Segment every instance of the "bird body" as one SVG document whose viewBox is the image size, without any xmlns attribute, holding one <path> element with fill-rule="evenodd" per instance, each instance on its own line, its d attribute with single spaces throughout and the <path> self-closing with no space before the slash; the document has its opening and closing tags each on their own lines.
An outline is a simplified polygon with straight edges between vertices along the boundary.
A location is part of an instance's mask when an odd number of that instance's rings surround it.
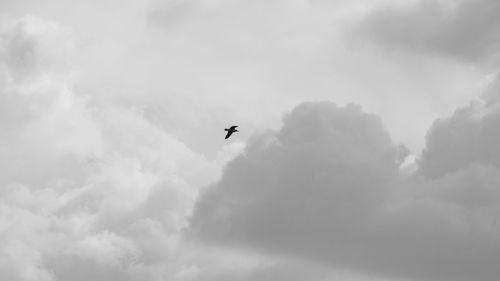
<svg viewBox="0 0 500 281">
<path fill-rule="evenodd" d="M 226 133 L 225 139 L 228 139 L 234 132 L 238 132 L 238 130 L 236 128 L 239 126 L 231 126 L 230 128 L 226 128 L 223 130 L 227 131 L 227 135 Z"/>
</svg>

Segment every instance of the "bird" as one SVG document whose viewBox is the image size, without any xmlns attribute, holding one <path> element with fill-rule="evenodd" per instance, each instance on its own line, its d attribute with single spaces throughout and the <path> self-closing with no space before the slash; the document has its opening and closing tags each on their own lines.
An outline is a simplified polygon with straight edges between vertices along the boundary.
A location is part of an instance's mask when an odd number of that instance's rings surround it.
<svg viewBox="0 0 500 281">
<path fill-rule="evenodd" d="M 236 128 L 239 126 L 231 126 L 230 128 L 226 128 L 223 130 L 227 131 L 227 135 L 226 133 L 225 139 L 228 139 L 234 132 L 238 132 L 238 130 Z"/>
</svg>

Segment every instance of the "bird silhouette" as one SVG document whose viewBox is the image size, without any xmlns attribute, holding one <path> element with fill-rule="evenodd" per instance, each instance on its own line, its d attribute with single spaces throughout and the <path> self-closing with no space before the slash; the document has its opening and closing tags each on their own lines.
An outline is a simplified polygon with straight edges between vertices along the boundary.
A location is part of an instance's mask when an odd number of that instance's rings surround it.
<svg viewBox="0 0 500 281">
<path fill-rule="evenodd" d="M 227 135 L 226 133 L 225 139 L 228 139 L 234 132 L 238 132 L 238 130 L 236 128 L 239 126 L 231 126 L 230 128 L 226 128 L 223 130 L 227 131 Z"/>
</svg>

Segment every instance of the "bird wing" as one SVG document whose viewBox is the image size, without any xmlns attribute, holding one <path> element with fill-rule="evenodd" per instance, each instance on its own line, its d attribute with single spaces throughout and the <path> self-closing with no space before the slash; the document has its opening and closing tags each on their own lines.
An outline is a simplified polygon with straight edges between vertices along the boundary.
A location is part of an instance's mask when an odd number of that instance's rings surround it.
<svg viewBox="0 0 500 281">
<path fill-rule="evenodd" d="M 234 132 L 232 130 L 228 130 L 227 135 L 226 133 L 225 139 L 229 138 L 232 134 Z"/>
<path fill-rule="evenodd" d="M 232 126 L 228 129 L 233 130 L 239 126 Z"/>
</svg>

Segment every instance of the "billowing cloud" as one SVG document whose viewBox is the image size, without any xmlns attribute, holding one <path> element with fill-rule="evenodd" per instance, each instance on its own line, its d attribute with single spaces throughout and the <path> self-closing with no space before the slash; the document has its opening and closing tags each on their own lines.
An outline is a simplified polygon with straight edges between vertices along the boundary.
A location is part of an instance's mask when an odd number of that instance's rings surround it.
<svg viewBox="0 0 500 281">
<path fill-rule="evenodd" d="M 303 253 L 319 258 L 346 258 L 352 254 L 349 250 L 361 237 L 356 233 L 368 224 L 386 203 L 398 177 L 398 168 L 406 150 L 393 144 L 378 118 L 361 112 L 360 107 L 353 105 L 341 109 L 332 103 L 307 103 L 298 107 L 286 117 L 283 127 L 280 131 L 259 137 L 249 144 L 244 156 L 239 156 L 227 166 L 223 177 L 217 185 L 209 189 L 199 204 L 193 223 L 203 236 L 222 241 L 255 245 L 279 252 L 291 250 L 295 254 Z"/>
<path fill-rule="evenodd" d="M 482 101 L 471 102 L 469 106 L 457 110 L 451 118 L 445 118 L 435 121 L 427 136 L 427 146 L 423 153 L 420 168 L 423 175 L 431 177 L 441 177 L 451 172 L 454 172 L 475 163 L 486 163 L 496 166 L 500 166 L 500 157 L 498 144 L 500 140 L 500 136 L 496 128 L 500 119 L 500 113 L 498 103 L 486 103 Z"/>
<path fill-rule="evenodd" d="M 346 268 L 360 273 L 391 278 L 409 278 L 417 280 L 496 280 L 499 273 L 494 261 L 500 259 L 500 242 L 496 220 L 500 171 L 489 159 L 465 159 L 461 170 L 454 169 L 455 173 L 441 174 L 442 167 L 458 162 L 452 157 L 460 157 L 463 149 L 477 152 L 473 146 L 464 148 L 460 137 L 449 140 L 444 148 L 434 144 L 442 141 L 436 131 L 440 129 L 452 135 L 460 135 L 463 128 L 450 121 L 432 129 L 428 137 L 428 149 L 419 161 L 421 172 L 407 177 L 398 170 L 405 153 L 404 147 L 394 145 L 379 120 L 375 116 L 364 113 L 356 106 L 339 107 L 331 103 L 306 103 L 297 107 L 285 118 L 283 127 L 278 131 L 256 137 L 249 145 L 244 155 L 236 158 L 226 167 L 222 179 L 208 190 L 201 199 L 192 220 L 194 233 L 204 240 L 226 245 L 258 249 L 263 252 L 290 257 L 299 257 L 326 264 L 334 268 Z M 427 166 L 439 172 L 433 180 L 420 175 Z M 489 142 L 490 134 L 478 137 Z M 479 136 L 465 132 L 471 139 Z M 475 119 L 476 115 L 463 118 Z M 497 148 L 485 148 L 485 152 Z"/>
<path fill-rule="evenodd" d="M 398 48 L 408 49 L 424 53 L 432 53 L 461 59 L 469 61 L 486 61 L 490 59 L 498 59 L 498 48 L 500 44 L 500 20 L 497 15 L 500 11 L 500 2 L 493 0 L 464 0 L 454 1 L 418 0 L 402 5 L 391 5 L 384 8 L 378 9 L 367 18 L 363 20 L 362 27 L 365 31 L 363 34 L 380 42 L 391 48 Z"/>
<path fill-rule="evenodd" d="M 197 193 L 202 184 L 216 177 L 218 168 L 193 152 L 183 144 L 147 120 L 141 113 L 125 107 L 111 104 L 94 104 L 91 98 L 74 91 L 74 77 L 70 68 L 63 68 L 70 62 L 62 54 L 71 52 L 71 32 L 56 23 L 37 17 L 28 16 L 10 23 L 1 37 L 0 83 L 1 117 L 0 164 L 2 168 L 0 179 L 0 280 L 158 280 L 162 275 L 170 281 L 183 266 L 178 250 L 181 231 L 186 225 L 186 216 L 190 213 Z"/>
<path fill-rule="evenodd" d="M 327 270 L 317 271 L 317 267 L 260 256 L 250 256 L 246 253 L 230 254 L 185 241 L 182 232 L 187 225 L 186 217 L 191 213 L 199 188 L 219 176 L 219 167 L 240 151 L 243 144 L 237 141 L 220 151 L 212 163 L 197 154 L 149 120 L 141 110 L 104 102 L 95 103 L 92 96 L 86 96 L 74 88 L 76 77 L 69 66 L 73 39 L 71 31 L 57 23 L 33 16 L 27 16 L 3 26 L 0 67 L 1 133 L 0 148 L 2 172 L 0 178 L 0 279 L 16 281 L 101 280 L 174 280 L 178 281 L 219 280 L 276 280 L 321 277 L 327 275 Z"/>
<path fill-rule="evenodd" d="M 114 0 L 73 3 L 57 0 L 40 2 L 6 0 L 0 4 L 0 280 L 170 280 L 174 281 L 351 280 L 494 280 L 499 273 L 494 262 L 500 258 L 497 220 L 500 178 L 496 130 L 498 80 L 493 79 L 486 98 L 435 122 L 428 134 L 426 150 L 417 157 L 431 121 L 450 112 L 476 93 L 478 81 L 492 70 L 463 62 L 490 60 L 496 56 L 497 4 L 485 0 L 475 1 L 408 1 L 407 6 L 378 9 L 391 1 L 208 1 L 204 0 L 135 2 Z M 361 21 L 365 32 L 383 44 L 419 50 L 426 59 L 403 52 L 384 53 L 370 45 L 350 40 L 351 23 Z M 355 104 L 343 107 L 327 102 L 301 103 L 279 123 L 284 111 L 306 100 L 324 100 L 361 103 L 368 114 Z M 221 135 L 228 121 L 243 128 L 236 138 L 226 142 Z M 428 53 L 451 56 L 460 60 L 437 59 Z M 200 189 L 217 180 L 197 202 Z M 405 159 L 409 151 L 397 142 L 403 141 L 415 155 Z M 434 27 L 439 36 L 428 35 Z M 220 181 L 221 169 L 229 161 Z M 427 26 L 418 23 L 423 16 Z"/>
</svg>

